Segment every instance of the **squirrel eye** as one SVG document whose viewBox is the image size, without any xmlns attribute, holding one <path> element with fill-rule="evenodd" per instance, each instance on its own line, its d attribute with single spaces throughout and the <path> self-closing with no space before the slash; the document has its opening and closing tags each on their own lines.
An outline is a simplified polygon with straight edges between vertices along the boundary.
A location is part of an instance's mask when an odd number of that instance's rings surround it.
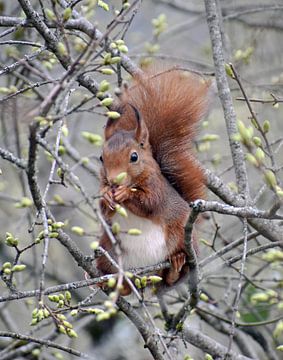
<svg viewBox="0 0 283 360">
<path fill-rule="evenodd" d="M 137 152 L 133 152 L 131 155 L 130 160 L 132 162 L 136 162 L 138 160 L 138 156 Z"/>
<path fill-rule="evenodd" d="M 103 161 L 102 154 L 99 158 L 99 159 L 103 164 Z"/>
</svg>

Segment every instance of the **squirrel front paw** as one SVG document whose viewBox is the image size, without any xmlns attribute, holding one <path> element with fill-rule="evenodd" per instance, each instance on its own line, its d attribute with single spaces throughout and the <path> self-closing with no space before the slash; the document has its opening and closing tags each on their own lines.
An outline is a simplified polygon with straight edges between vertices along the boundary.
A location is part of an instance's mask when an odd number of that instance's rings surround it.
<svg viewBox="0 0 283 360">
<path fill-rule="evenodd" d="M 131 197 L 132 193 L 131 189 L 126 186 L 122 185 L 120 185 L 116 190 L 115 188 L 114 197 L 115 202 L 120 203 L 122 203 L 129 199 Z"/>
<path fill-rule="evenodd" d="M 115 209 L 115 202 L 113 198 L 113 193 L 112 189 L 108 186 L 105 186 L 101 191 L 103 198 L 104 205 L 110 209 L 113 210 Z"/>
</svg>

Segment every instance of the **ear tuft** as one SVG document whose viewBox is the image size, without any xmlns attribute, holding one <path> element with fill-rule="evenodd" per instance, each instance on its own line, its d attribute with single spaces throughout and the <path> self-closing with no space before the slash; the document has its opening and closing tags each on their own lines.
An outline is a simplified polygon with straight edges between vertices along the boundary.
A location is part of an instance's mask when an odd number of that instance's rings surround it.
<svg viewBox="0 0 283 360">
<path fill-rule="evenodd" d="M 110 118 L 108 118 L 105 128 L 104 135 L 105 133 L 105 140 L 107 141 L 113 134 L 116 130 L 116 125 L 120 118 L 116 119 Z M 124 110 L 124 106 L 122 105 L 118 105 L 110 109 L 119 113 L 121 114 L 119 115 L 123 115 Z"/>
<path fill-rule="evenodd" d="M 138 110 L 136 107 L 129 103 L 129 104 L 133 110 L 135 115 L 135 117 L 137 124 L 135 131 L 135 138 L 138 143 L 143 147 L 144 145 L 148 140 L 148 131 L 147 127 Z"/>
</svg>

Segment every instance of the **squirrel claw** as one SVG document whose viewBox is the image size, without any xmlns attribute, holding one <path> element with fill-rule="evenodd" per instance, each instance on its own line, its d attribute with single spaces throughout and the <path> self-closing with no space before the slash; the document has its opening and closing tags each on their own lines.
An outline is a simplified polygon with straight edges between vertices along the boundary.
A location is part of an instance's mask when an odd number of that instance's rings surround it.
<svg viewBox="0 0 283 360">
<path fill-rule="evenodd" d="M 107 187 L 106 188 L 102 190 L 103 198 L 107 204 L 108 207 L 112 210 L 116 209 L 115 208 L 115 203 L 113 199 L 113 197 L 112 190 Z"/>
<path fill-rule="evenodd" d="M 130 189 L 128 187 L 124 186 L 119 186 L 115 191 L 114 198 L 116 202 L 121 203 L 129 199 L 130 195 Z"/>
<path fill-rule="evenodd" d="M 181 276 L 181 271 L 186 262 L 186 255 L 184 252 L 180 252 L 170 257 L 171 267 L 168 272 L 166 276 L 166 284 L 170 286 L 177 282 Z"/>
</svg>

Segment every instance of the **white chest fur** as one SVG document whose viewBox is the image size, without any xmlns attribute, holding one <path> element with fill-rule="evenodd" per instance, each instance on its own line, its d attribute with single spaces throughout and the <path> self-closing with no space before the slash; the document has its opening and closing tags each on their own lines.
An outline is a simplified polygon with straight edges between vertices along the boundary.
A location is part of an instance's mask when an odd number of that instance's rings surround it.
<svg viewBox="0 0 283 360">
<path fill-rule="evenodd" d="M 127 210 L 128 217 L 124 218 L 117 214 L 113 216 L 113 221 L 118 222 L 121 227 L 121 231 L 127 231 L 132 228 L 136 228 L 142 231 L 141 235 L 132 235 L 120 233 L 119 237 L 121 241 L 121 245 L 123 254 L 123 263 L 124 269 L 153 265 L 165 260 L 168 256 L 164 232 L 162 227 L 145 218 L 137 216 Z"/>
</svg>

